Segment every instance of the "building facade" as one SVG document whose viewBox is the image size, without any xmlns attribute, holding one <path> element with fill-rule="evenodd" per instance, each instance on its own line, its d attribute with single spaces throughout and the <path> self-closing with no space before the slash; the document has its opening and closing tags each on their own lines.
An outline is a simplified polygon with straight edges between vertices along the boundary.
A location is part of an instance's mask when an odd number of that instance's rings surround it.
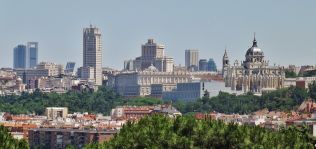
<svg viewBox="0 0 316 149">
<path fill-rule="evenodd" d="M 40 62 L 36 67 L 32 68 L 15 69 L 12 71 L 16 72 L 17 76 L 21 78 L 22 78 L 24 84 L 26 84 L 28 89 L 33 88 L 37 88 L 38 86 L 38 79 L 42 77 L 47 77 L 58 76 L 63 73 L 63 66 L 61 65 L 49 62 Z"/>
<path fill-rule="evenodd" d="M 60 118 L 66 118 L 68 114 L 68 108 L 66 107 L 47 107 L 45 111 L 45 115 L 47 116 L 47 119 L 52 120 L 54 120 Z"/>
<path fill-rule="evenodd" d="M 222 81 L 199 81 L 197 82 L 179 83 L 175 86 L 177 87 L 171 91 L 164 91 L 162 94 L 162 99 L 165 100 L 176 100 L 189 101 L 193 101 L 203 97 L 203 96 L 212 97 L 216 96 L 218 95 L 220 91 L 225 92 L 237 94 L 241 94 L 241 92 L 234 92 L 229 89 L 231 88 L 225 87 L 225 83 Z"/>
<path fill-rule="evenodd" d="M 89 28 L 85 28 L 83 32 L 83 67 L 94 67 L 94 71 L 95 84 L 98 85 L 102 85 L 102 79 L 103 81 L 102 74 L 102 49 L 101 36 L 101 32 L 99 28 L 93 27 L 91 24 Z"/>
<path fill-rule="evenodd" d="M 229 58 L 227 52 L 227 51 L 225 48 L 225 52 L 222 59 L 222 73 L 223 79 L 226 75 L 227 77 L 227 73 L 230 63 Z"/>
<path fill-rule="evenodd" d="M 147 96 L 151 95 L 151 85 L 154 84 L 175 84 L 179 83 L 190 82 L 192 78 L 191 73 L 186 71 L 166 72 L 161 72 L 157 70 L 154 66 L 150 66 L 149 68 L 143 71 L 123 72 L 120 73 L 109 77 L 109 81 L 108 82 L 109 86 L 113 88 L 115 91 L 121 95 L 126 96 Z"/>
<path fill-rule="evenodd" d="M 199 67 L 199 51 L 195 49 L 187 49 L 189 50 L 185 50 L 185 65 L 187 69 L 193 71 L 197 71 L 199 70 L 198 65 Z"/>
<path fill-rule="evenodd" d="M 28 68 L 33 68 L 37 66 L 38 62 L 38 42 L 28 42 L 27 45 L 27 62 Z"/>
<path fill-rule="evenodd" d="M 208 71 L 208 70 L 207 67 L 208 69 L 208 64 L 206 59 L 200 59 L 199 62 L 199 71 Z"/>
<path fill-rule="evenodd" d="M 28 139 L 30 146 L 30 148 L 37 148 L 58 149 L 64 149 L 68 146 L 66 145 L 71 145 L 75 147 L 75 148 L 82 149 L 86 144 L 98 142 L 99 143 L 110 140 L 112 136 L 118 132 L 115 130 L 88 130 L 70 129 L 66 129 L 44 128 L 36 128 L 34 129 L 30 129 L 28 135 L 29 133 L 29 137 Z"/>
<path fill-rule="evenodd" d="M 93 67 L 79 67 L 77 72 L 77 76 L 80 78 L 89 82 L 95 82 L 95 68 Z"/>
<path fill-rule="evenodd" d="M 165 54 L 164 50 L 165 46 L 163 44 L 159 44 L 154 42 L 154 39 L 148 39 L 147 43 L 143 44 L 141 48 L 141 56 L 132 61 L 130 60 L 124 62 L 124 70 L 133 70 L 142 71 L 153 65 L 153 66 L 157 68 L 158 71 L 165 72 L 172 72 L 174 67 L 174 62 L 173 58 L 165 56 Z"/>
<path fill-rule="evenodd" d="M 209 71 L 216 72 L 217 71 L 217 67 L 215 62 L 211 57 L 207 63 L 207 70 Z"/>
<path fill-rule="evenodd" d="M 64 74 L 64 69 L 63 65 L 50 62 L 40 62 L 36 67 L 36 69 L 46 69 L 50 72 L 48 72 L 48 76 L 58 76 L 62 74 Z"/>
<path fill-rule="evenodd" d="M 13 67 L 14 69 L 19 68 L 26 68 L 26 52 L 27 54 L 26 46 L 24 45 L 18 45 L 18 46 L 14 48 L 14 52 L 13 56 L 14 54 L 13 60 L 14 58 Z"/>
<path fill-rule="evenodd" d="M 66 66 L 65 71 L 64 70 L 65 75 L 70 75 L 70 76 L 74 75 L 75 62 L 67 62 Z"/>
<path fill-rule="evenodd" d="M 245 57 L 246 59 L 241 64 L 236 60 L 232 66 L 230 65 L 226 50 L 223 58 L 223 75 L 227 87 L 231 87 L 232 90 L 236 90 L 240 91 L 241 90 L 245 92 L 261 93 L 264 91 L 268 91 L 278 89 L 284 87 L 284 80 L 285 78 L 284 67 L 276 66 L 269 66 L 269 61 L 264 60 L 264 54 L 262 50 L 257 46 L 257 42 L 255 38 L 254 38 L 252 47 L 247 50 Z"/>
<path fill-rule="evenodd" d="M 21 68 L 32 68 L 36 67 L 36 66 L 38 62 L 38 42 L 28 42 L 27 45 L 18 45 L 18 46 L 14 48 L 13 53 L 14 57 L 13 58 L 13 67 L 14 69 Z"/>
</svg>

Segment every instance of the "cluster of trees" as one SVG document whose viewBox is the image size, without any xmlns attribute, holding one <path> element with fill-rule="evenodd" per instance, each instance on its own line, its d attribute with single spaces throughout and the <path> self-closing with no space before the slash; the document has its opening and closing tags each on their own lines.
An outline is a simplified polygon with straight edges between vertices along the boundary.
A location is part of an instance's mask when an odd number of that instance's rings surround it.
<svg viewBox="0 0 316 149">
<path fill-rule="evenodd" d="M 312 70 L 304 72 L 301 76 L 306 77 L 311 77 L 316 76 L 316 70 Z"/>
<path fill-rule="evenodd" d="M 0 96 L 0 111 L 11 112 L 9 113 L 18 114 L 34 113 L 37 114 L 44 114 L 45 110 L 45 107 L 59 106 L 64 107 L 68 107 L 70 112 L 83 112 L 100 113 L 109 114 L 112 108 L 114 108 L 119 105 L 153 105 L 162 103 L 162 101 L 157 99 L 151 98 L 139 98 L 127 99 L 120 96 L 111 90 L 105 87 L 100 87 L 98 91 L 93 93 L 89 91 L 81 91 L 83 92 L 71 91 L 65 94 L 49 93 L 44 93 L 38 90 L 32 93 L 24 93 L 20 96 L 14 95 Z"/>
<path fill-rule="evenodd" d="M 110 109 L 118 104 L 124 101 L 120 97 L 113 92 L 105 88 L 99 88 L 101 89 L 94 93 L 89 92 L 91 91 L 86 91 L 78 92 L 72 91 L 64 94 L 50 93 L 44 93 L 38 90 L 32 93 L 28 93 L 24 92 L 21 96 L 12 95 L 0 97 L 0 111 L 4 111 L 9 112 L 14 114 L 29 113 L 43 114 L 45 110 L 45 107 L 56 106 L 68 107 L 70 111 L 84 112 L 85 111 L 92 112 L 109 113 Z"/>
<path fill-rule="evenodd" d="M 298 74 L 293 71 L 289 70 L 286 70 L 285 73 L 285 77 L 288 78 L 304 77 L 311 77 L 316 76 L 316 70 L 312 70 L 306 71 L 302 73 L 300 73 Z"/>
<path fill-rule="evenodd" d="M 311 85 L 311 89 L 314 87 L 314 93 L 312 89 L 310 93 L 306 89 L 296 87 L 292 87 L 280 89 L 267 93 L 265 93 L 261 96 L 257 96 L 250 93 L 243 95 L 236 95 L 223 92 L 220 92 L 218 96 L 210 98 L 204 97 L 195 101 L 185 103 L 180 101 L 175 101 L 173 105 L 183 113 L 200 112 L 210 112 L 215 111 L 223 113 L 236 113 L 245 114 L 257 111 L 266 108 L 269 110 L 290 111 L 296 108 L 305 100 L 309 97 L 309 94 L 312 93 L 316 96 L 316 85 Z"/>
<path fill-rule="evenodd" d="M 132 148 L 172 148 L 176 149 L 197 148 L 310 148 L 312 149 L 314 141 L 312 137 L 308 134 L 308 129 L 305 127 L 300 128 L 294 127 L 284 128 L 279 131 L 275 131 L 255 126 L 238 125 L 233 123 L 227 124 L 220 121 L 206 120 L 197 120 L 189 116 L 179 117 L 174 120 L 164 116 L 158 115 L 144 118 L 137 123 L 129 122 L 120 130 L 119 134 L 115 135 L 114 138 L 109 141 L 102 144 L 91 144 L 84 147 L 87 149 L 91 149 Z"/>
<path fill-rule="evenodd" d="M 80 92 L 72 91 L 64 94 L 50 93 L 44 93 L 37 90 L 33 93 L 24 93 L 20 96 L 12 95 L 4 96 L 0 96 L 0 111 L 4 111 L 16 114 L 24 114 L 29 113 L 44 114 L 45 107 L 57 106 L 68 107 L 70 112 L 85 112 L 109 114 L 112 108 L 122 105 L 134 105 L 138 106 L 147 105 L 154 105 L 166 103 L 171 103 L 171 101 L 163 101 L 158 99 L 141 97 L 129 99 L 121 97 L 111 90 L 105 87 L 101 87 L 97 92 L 84 91 Z M 249 93 L 245 95 L 237 95 L 220 92 L 218 96 L 210 98 L 204 97 L 195 101 L 188 102 L 174 101 L 172 103 L 180 112 L 189 114 L 193 112 L 210 112 L 215 111 L 225 113 L 236 113 L 245 114 L 266 108 L 270 110 L 290 111 L 297 107 L 306 99 L 310 96 L 314 99 L 316 99 L 316 83 L 314 83 L 309 86 L 309 93 L 307 90 L 295 87 L 285 88 L 263 94 L 261 97 Z"/>
<path fill-rule="evenodd" d="M 288 78 L 294 78 L 298 77 L 298 73 L 297 75 L 294 71 L 289 70 L 285 70 L 285 77 Z"/>
<path fill-rule="evenodd" d="M 0 148 L 3 149 L 29 149 L 29 145 L 28 144 L 24 139 L 20 140 L 14 139 L 7 129 L 4 126 L 0 125 Z"/>
</svg>

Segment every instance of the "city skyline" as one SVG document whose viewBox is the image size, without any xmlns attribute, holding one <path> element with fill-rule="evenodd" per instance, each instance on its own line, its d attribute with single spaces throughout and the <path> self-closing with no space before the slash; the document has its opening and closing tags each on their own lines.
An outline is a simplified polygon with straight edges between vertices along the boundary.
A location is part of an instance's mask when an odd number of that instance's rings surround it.
<svg viewBox="0 0 316 149">
<path fill-rule="evenodd" d="M 248 49 L 253 38 L 253 31 L 257 34 L 258 45 L 270 59 L 270 64 L 278 64 L 287 66 L 289 64 L 303 65 L 307 64 L 314 65 L 313 57 L 315 53 L 311 47 L 316 39 L 312 37 L 316 32 L 313 28 L 316 24 L 315 20 L 311 19 L 316 13 L 313 1 L 301 3 L 295 1 L 277 2 L 272 1 L 264 2 L 258 2 L 255 6 L 251 1 L 235 2 L 214 2 L 204 1 L 200 3 L 188 2 L 173 2 L 161 1 L 152 6 L 152 2 L 143 1 L 133 2 L 127 2 L 123 7 L 120 2 L 110 1 L 95 1 L 98 5 L 92 8 L 86 8 L 84 12 L 80 12 L 86 6 L 84 1 L 77 1 L 72 5 L 73 0 L 60 5 L 62 1 L 52 2 L 43 2 L 34 0 L 26 2 L 5 1 L 0 6 L 0 17 L 1 21 L 0 32 L 4 35 L 0 37 L 0 67 L 13 67 L 13 48 L 17 45 L 32 41 L 39 42 L 39 49 L 38 61 L 49 61 L 65 65 L 67 61 L 75 61 L 78 67 L 82 65 L 82 29 L 91 23 L 101 29 L 103 33 L 103 58 L 102 65 L 122 69 L 124 60 L 132 59 L 140 55 L 141 46 L 146 39 L 151 38 L 166 46 L 166 54 L 174 58 L 176 64 L 184 65 L 184 51 L 191 48 L 200 50 L 200 59 L 206 59 L 213 58 L 219 67 L 226 46 L 231 61 L 243 59 L 244 51 Z M 17 24 L 23 21 L 23 25 Z M 24 11 L 27 7 L 29 11 Z"/>
</svg>

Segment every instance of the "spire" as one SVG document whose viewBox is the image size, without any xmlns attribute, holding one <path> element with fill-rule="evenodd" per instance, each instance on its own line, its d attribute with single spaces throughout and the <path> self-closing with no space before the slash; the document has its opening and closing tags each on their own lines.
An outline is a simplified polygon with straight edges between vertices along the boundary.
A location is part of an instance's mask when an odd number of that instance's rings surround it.
<svg viewBox="0 0 316 149">
<path fill-rule="evenodd" d="M 254 38 L 252 47 L 257 47 L 256 34 L 254 31 Z"/>
<path fill-rule="evenodd" d="M 224 57 L 228 57 L 227 50 L 225 46 L 225 50 Z"/>
</svg>

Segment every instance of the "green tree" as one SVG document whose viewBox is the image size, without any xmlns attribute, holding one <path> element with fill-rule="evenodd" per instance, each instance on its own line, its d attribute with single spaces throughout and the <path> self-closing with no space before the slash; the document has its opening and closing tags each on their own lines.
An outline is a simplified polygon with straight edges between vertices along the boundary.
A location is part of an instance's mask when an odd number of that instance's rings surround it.
<svg viewBox="0 0 316 149">
<path fill-rule="evenodd" d="M 7 129 L 4 126 L 0 125 L 0 148 L 3 149 L 29 149 L 29 145 L 28 144 L 24 139 L 20 140 L 14 139 Z"/>
<path fill-rule="evenodd" d="M 296 78 L 297 76 L 297 75 L 294 71 L 286 70 L 285 73 L 285 77 L 288 78 Z"/>
<path fill-rule="evenodd" d="M 108 148 L 112 149 L 121 148 L 127 148 L 131 149 L 138 148 L 161 148 L 180 149 L 203 148 L 236 148 L 238 149 L 249 148 L 313 148 L 313 138 L 309 136 L 306 127 L 300 128 L 294 127 L 284 128 L 279 131 L 275 131 L 256 126 L 239 125 L 232 123 L 226 124 L 220 121 L 206 120 L 197 120 L 190 116 L 178 117 L 175 119 L 171 119 L 161 115 L 156 115 L 149 117 L 142 118 L 138 123 L 132 122 L 125 124 L 118 134 L 108 142 L 97 144 L 94 143 L 86 146 L 86 149 Z"/>
</svg>

